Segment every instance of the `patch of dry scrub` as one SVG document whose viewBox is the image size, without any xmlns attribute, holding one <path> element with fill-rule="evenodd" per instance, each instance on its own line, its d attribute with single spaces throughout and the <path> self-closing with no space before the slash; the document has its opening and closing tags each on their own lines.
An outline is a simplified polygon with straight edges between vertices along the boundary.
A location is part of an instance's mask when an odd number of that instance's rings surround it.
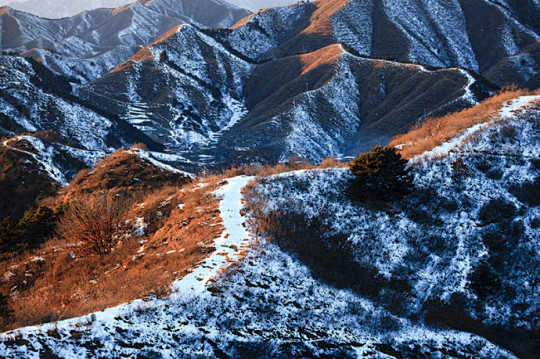
<svg viewBox="0 0 540 359">
<path fill-rule="evenodd" d="M 201 261 L 214 251 L 213 240 L 221 234 L 223 228 L 219 211 L 219 200 L 212 194 L 218 187 L 217 181 L 207 181 L 202 185 L 193 183 L 182 187 L 168 186 L 146 193 L 141 202 L 133 202 L 122 221 L 129 224 L 133 231 L 113 246 L 108 254 L 90 254 L 80 249 L 86 245 L 83 241 L 71 242 L 66 238 L 51 240 L 39 249 L 0 261 L 0 292 L 10 295 L 10 305 L 14 311 L 13 319 L 3 330 L 58 320 L 83 315 L 146 296 L 163 296 L 169 293 L 170 284 L 188 273 Z"/>
<path fill-rule="evenodd" d="M 506 103 L 521 96 L 532 95 L 540 95 L 540 90 L 532 91 L 510 87 L 504 89 L 498 94 L 471 108 L 444 116 L 437 118 L 431 118 L 419 125 L 412 127 L 408 133 L 396 136 L 390 141 L 389 146 L 398 147 L 400 154 L 405 158 L 409 159 L 431 150 L 440 145 L 461 134 L 464 130 L 477 124 L 488 122 L 496 118 L 499 112 Z"/>
</svg>

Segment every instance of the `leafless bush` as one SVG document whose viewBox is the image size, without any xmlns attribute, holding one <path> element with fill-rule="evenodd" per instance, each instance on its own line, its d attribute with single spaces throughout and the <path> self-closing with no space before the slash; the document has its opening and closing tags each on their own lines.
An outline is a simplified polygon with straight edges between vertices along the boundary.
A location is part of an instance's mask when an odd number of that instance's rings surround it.
<svg viewBox="0 0 540 359">
<path fill-rule="evenodd" d="M 72 201 L 68 206 L 64 215 L 60 221 L 58 227 L 58 234 L 70 242 L 82 242 L 83 244 L 81 251 L 88 254 L 94 253 L 101 254 L 108 254 L 118 243 L 128 231 L 124 219 L 129 209 L 129 205 L 126 200 L 109 194 L 85 197 L 79 200 Z"/>
</svg>

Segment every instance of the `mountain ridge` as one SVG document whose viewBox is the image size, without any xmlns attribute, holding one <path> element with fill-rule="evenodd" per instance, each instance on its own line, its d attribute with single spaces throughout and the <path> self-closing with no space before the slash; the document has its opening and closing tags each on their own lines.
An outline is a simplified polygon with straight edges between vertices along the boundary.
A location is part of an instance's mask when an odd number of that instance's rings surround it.
<svg viewBox="0 0 540 359">
<path fill-rule="evenodd" d="M 537 6 L 530 1 L 522 4 L 494 3 L 487 0 L 413 3 L 407 0 L 397 2 L 354 0 L 333 1 L 319 0 L 263 10 L 237 21 L 226 29 L 211 29 L 195 24 L 176 24 L 163 31 L 158 38 L 141 37 L 137 30 L 127 27 L 126 33 L 103 43 L 114 48 L 81 61 L 79 55 L 73 57 L 42 55 L 49 50 L 38 48 L 25 52 L 72 83 L 73 94 L 87 106 L 99 108 L 110 121 L 126 126 L 169 151 L 178 151 L 200 163 L 198 156 L 219 166 L 226 166 L 247 151 L 269 161 L 284 160 L 291 156 L 301 156 L 317 162 L 327 156 L 352 155 L 375 144 L 387 142 L 391 137 L 430 116 L 437 116 L 469 107 L 493 93 L 499 85 L 513 82 L 534 84 L 540 70 L 535 53 L 539 37 L 527 11 Z M 136 2 L 116 10 L 116 17 L 131 17 L 154 6 L 166 23 L 172 0 L 156 0 L 149 2 Z M 75 50 L 82 54 L 86 53 L 85 45 L 72 40 Z M 489 15 L 489 19 L 478 18 L 481 8 Z M 115 47 L 118 42 L 128 44 L 142 44 L 138 47 L 123 45 Z M 484 52 L 484 43 L 497 44 Z M 523 49 L 523 55 L 512 53 L 514 48 Z M 92 40 L 98 43 L 103 40 L 94 33 Z M 309 71 L 303 68 L 303 62 L 309 62 Z M 485 32 L 486 42 L 479 34 Z M 183 0 L 188 10 L 189 0 Z"/>
</svg>

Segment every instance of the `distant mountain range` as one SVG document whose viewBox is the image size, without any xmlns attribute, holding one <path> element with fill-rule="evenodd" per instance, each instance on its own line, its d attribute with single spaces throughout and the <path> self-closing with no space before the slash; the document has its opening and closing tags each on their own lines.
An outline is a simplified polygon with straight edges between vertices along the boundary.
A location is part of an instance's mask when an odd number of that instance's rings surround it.
<svg viewBox="0 0 540 359">
<path fill-rule="evenodd" d="M 1 42 L 1 47 L 36 59 L 56 72 L 84 82 L 97 78 L 127 59 L 143 46 L 154 41 L 161 35 L 180 23 L 191 23 L 203 27 L 228 27 L 249 14 L 247 10 L 237 8 L 220 0 L 156 0 L 135 2 L 115 9 L 99 9 L 84 12 L 74 17 L 54 20 L 46 19 L 8 8 L 0 9 L 3 35 Z"/>
<path fill-rule="evenodd" d="M 429 1 L 322 0 L 269 9 L 254 14 L 217 0 L 155 0 L 135 3 L 113 10 L 104 9 L 87 11 L 75 17 L 58 20 L 43 19 L 5 7 L 0 13 L 3 36 L 0 45 L 6 54 L 23 56 L 4 56 L 4 86 L 1 92 L 2 132 L 7 135 L 36 130 L 51 130 L 86 150 L 106 152 L 134 141 L 144 142 L 154 149 L 178 152 L 197 163 L 217 165 L 256 158 L 271 161 L 300 156 L 316 161 L 328 156 L 352 155 L 373 145 L 387 143 L 390 137 L 431 116 L 440 115 L 468 107 L 489 96 L 500 86 L 511 83 L 536 89 L 539 82 L 540 25 L 535 18 L 540 6 L 533 0 L 514 2 L 481 0 Z M 30 83 L 19 78 L 32 78 Z"/>
<path fill-rule="evenodd" d="M 6 5 L 14 9 L 22 11 L 46 18 L 63 18 L 73 16 L 83 11 L 101 8 L 115 8 L 134 1 L 130 0 L 19 0 L 3 2 L 1 5 Z"/>
<path fill-rule="evenodd" d="M 8 6 L 14 9 L 33 14 L 41 17 L 55 19 L 68 17 L 76 15 L 81 12 L 101 8 L 116 8 L 134 2 L 133 0 L 26 0 L 14 1 L 10 0 L 6 1 L 0 1 L 0 6 Z M 240 8 L 244 8 L 255 12 L 261 9 L 269 7 L 287 5 L 294 2 L 289 0 L 231 0 L 227 2 Z"/>
</svg>

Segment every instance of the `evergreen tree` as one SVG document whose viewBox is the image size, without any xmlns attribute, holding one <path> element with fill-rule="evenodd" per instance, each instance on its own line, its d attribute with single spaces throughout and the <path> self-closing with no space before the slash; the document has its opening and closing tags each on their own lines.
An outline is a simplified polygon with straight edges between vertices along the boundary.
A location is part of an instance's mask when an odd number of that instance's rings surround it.
<svg viewBox="0 0 540 359">
<path fill-rule="evenodd" d="M 0 293 L 0 317 L 4 323 L 9 322 L 9 321 L 13 316 L 13 310 L 9 307 L 8 297 Z"/>
<path fill-rule="evenodd" d="M 19 242 L 20 237 L 19 232 L 17 228 L 17 224 L 7 217 L 0 221 L 0 251 L 9 251 L 15 245 Z"/>
<path fill-rule="evenodd" d="M 406 166 L 407 160 L 403 159 L 400 154 L 396 152 L 394 148 L 378 146 L 371 149 L 371 151 L 360 155 L 353 160 L 350 165 L 350 170 L 355 177 L 352 181 L 350 189 L 352 196 L 356 199 L 378 199 L 399 198 L 408 193 L 412 188 L 412 176 L 409 170 Z"/>
<path fill-rule="evenodd" d="M 9 217 L 0 221 L 0 251 L 6 252 L 13 251 L 23 250 L 29 247 L 34 247 L 44 242 L 49 237 L 53 235 L 59 215 L 61 215 L 63 207 L 57 212 L 45 206 L 40 206 L 37 208 L 31 208 L 25 212 L 23 217 L 17 222 L 12 221 Z"/>
<path fill-rule="evenodd" d="M 19 227 L 23 230 L 26 241 L 31 245 L 36 245 L 42 243 L 53 233 L 57 222 L 57 216 L 51 208 L 44 206 L 40 206 L 37 208 L 31 208 L 25 212 L 24 216 L 19 223 Z"/>
</svg>

